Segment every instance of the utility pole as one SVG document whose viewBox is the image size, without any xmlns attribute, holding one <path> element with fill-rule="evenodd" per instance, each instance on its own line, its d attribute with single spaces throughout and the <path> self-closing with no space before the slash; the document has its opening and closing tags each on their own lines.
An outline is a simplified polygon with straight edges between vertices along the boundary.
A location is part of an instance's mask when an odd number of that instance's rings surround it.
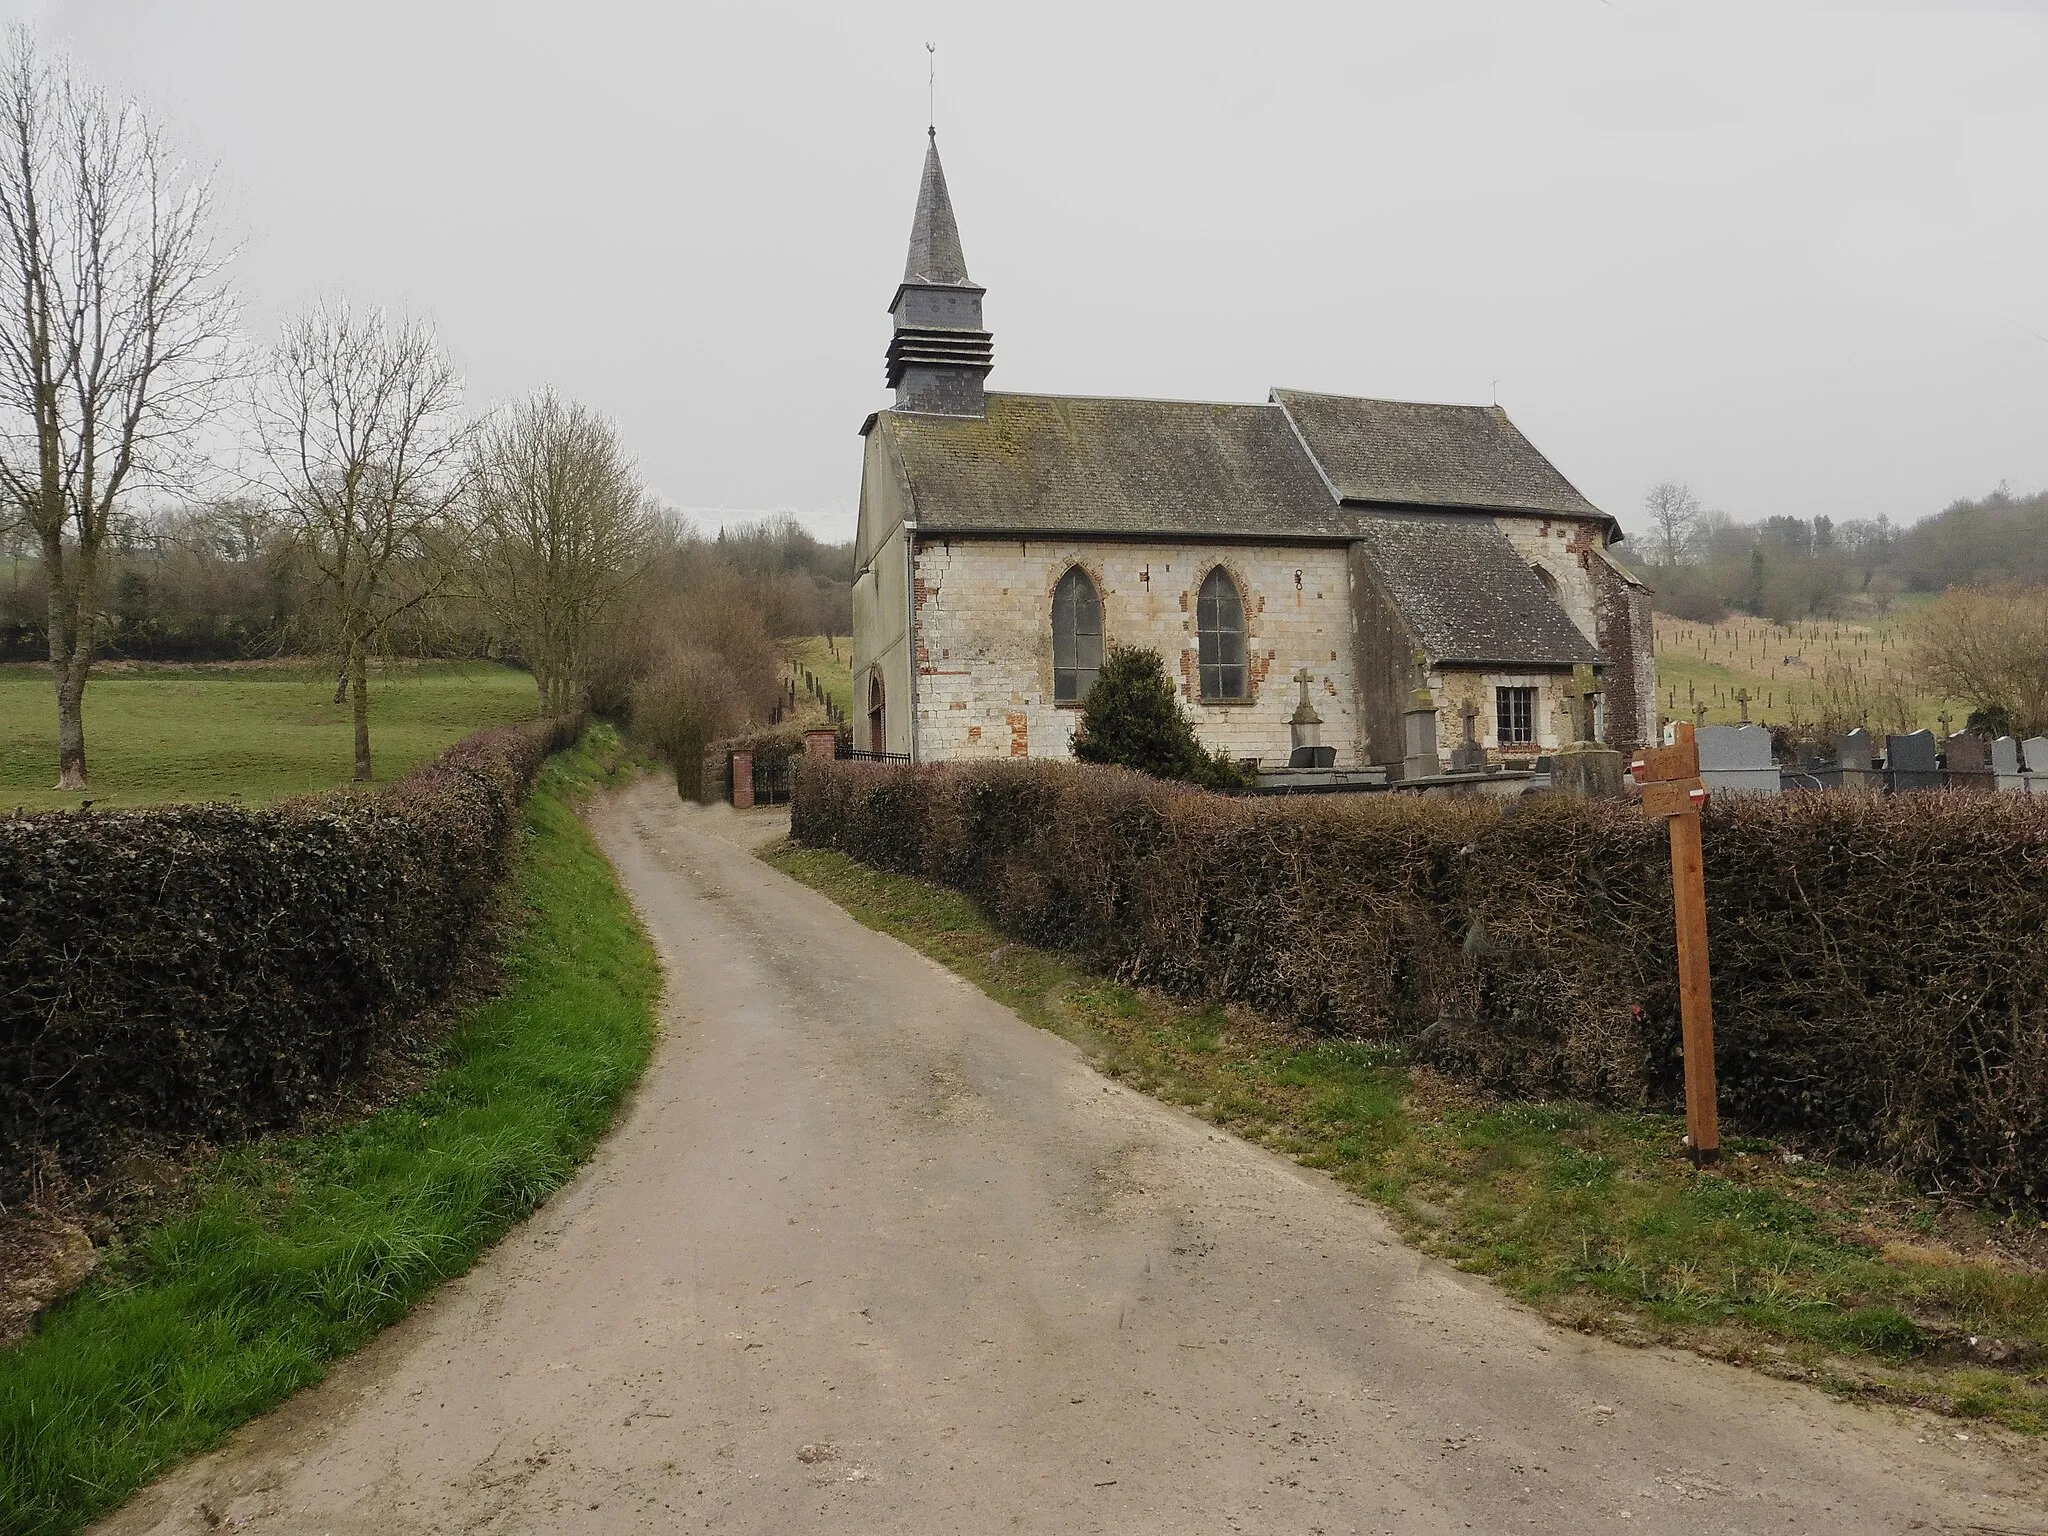
<svg viewBox="0 0 2048 1536">
<path fill-rule="evenodd" d="M 1642 787 L 1642 809 L 1667 821 L 1671 854 L 1686 1098 L 1688 1155 L 1697 1169 L 1712 1165 L 1719 1160 L 1718 1112 L 1701 833 L 1701 810 L 1709 796 L 1700 777 L 1698 745 L 1692 725 L 1678 723 L 1672 746 L 1647 748 L 1632 762 L 1631 773 Z"/>
</svg>

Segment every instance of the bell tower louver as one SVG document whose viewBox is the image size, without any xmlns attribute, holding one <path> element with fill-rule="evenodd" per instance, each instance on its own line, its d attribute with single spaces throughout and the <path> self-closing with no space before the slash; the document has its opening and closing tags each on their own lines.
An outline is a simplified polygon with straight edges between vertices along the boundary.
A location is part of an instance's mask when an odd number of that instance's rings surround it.
<svg viewBox="0 0 2048 1536">
<path fill-rule="evenodd" d="M 889 309 L 895 327 L 886 353 L 887 383 L 895 390 L 897 410 L 976 417 L 985 414 L 984 379 L 992 366 L 992 337 L 982 324 L 982 289 L 970 282 L 933 130 L 929 136 L 904 276 Z"/>
</svg>

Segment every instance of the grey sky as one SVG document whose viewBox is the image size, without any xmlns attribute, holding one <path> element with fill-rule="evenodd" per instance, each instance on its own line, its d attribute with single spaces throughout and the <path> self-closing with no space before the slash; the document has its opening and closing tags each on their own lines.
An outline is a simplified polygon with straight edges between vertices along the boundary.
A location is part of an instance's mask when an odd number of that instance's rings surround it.
<svg viewBox="0 0 2048 1536">
<path fill-rule="evenodd" d="M 1648 484 L 1675 477 L 1742 519 L 1780 513 L 1913 518 L 1999 482 L 2048 486 L 2048 13 L 2040 6 L 1919 12 L 1561 0 L 1500 5 L 962 5 L 366 0 L 15 0 L 95 74 L 141 94 L 226 174 L 247 246 L 238 277 L 257 332 L 321 291 L 405 307 L 437 319 L 480 405 L 549 382 L 618 416 L 653 485 L 688 508 L 795 509 L 824 534 L 850 532 L 862 415 L 886 402 L 881 363 L 923 148 L 926 38 L 939 43 L 939 139 L 974 279 L 986 285 L 999 389 L 1260 400 L 1272 384 L 1440 401 L 1499 401 L 1590 497 L 1634 526 Z"/>
</svg>

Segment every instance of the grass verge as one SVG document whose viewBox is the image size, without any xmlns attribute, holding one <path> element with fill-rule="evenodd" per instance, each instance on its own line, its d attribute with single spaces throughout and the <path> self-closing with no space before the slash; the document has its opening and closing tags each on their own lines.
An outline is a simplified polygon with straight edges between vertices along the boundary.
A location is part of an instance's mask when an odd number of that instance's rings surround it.
<svg viewBox="0 0 2048 1536">
<path fill-rule="evenodd" d="M 519 902 L 500 995 L 467 1013 L 445 1045 L 442 1070 L 421 1093 L 356 1123 L 318 1134 L 274 1138 L 231 1149 L 202 1171 L 181 1212 L 110 1250 L 96 1281 L 46 1316 L 34 1336 L 0 1356 L 0 1531 L 47 1536 L 76 1529 L 174 1461 L 205 1448 L 322 1374 L 443 1280 L 465 1271 L 482 1251 L 568 1179 L 605 1131 L 652 1051 L 658 964 L 608 865 L 573 810 L 576 799 L 606 776 L 617 743 L 600 730 L 546 767 L 528 807 L 513 887 Z"/>
<path fill-rule="evenodd" d="M 1500 1285 L 1560 1324 L 1634 1343 L 1672 1343 L 1846 1395 L 1910 1403 L 2036 1435 L 2048 1430 L 2048 1226 L 2032 1215 L 1992 1213 L 1927 1197 L 1874 1170 L 1830 1167 L 1758 1140 L 1730 1137 L 1724 1171 L 1696 1175 L 1682 1155 L 1683 1120 L 1561 1103 L 1505 1102 L 1484 1097 L 1410 1063 L 1388 1044 L 1304 1037 L 1230 1006 L 1189 1004 L 1091 974 L 1068 958 L 1005 939 L 962 894 L 866 867 L 841 854 L 783 845 L 763 852 L 771 864 L 834 899 L 860 922 L 910 943 L 1034 1023 L 1075 1041 L 1100 1070 L 1318 1169 L 1382 1206 L 1410 1244 Z"/>
</svg>

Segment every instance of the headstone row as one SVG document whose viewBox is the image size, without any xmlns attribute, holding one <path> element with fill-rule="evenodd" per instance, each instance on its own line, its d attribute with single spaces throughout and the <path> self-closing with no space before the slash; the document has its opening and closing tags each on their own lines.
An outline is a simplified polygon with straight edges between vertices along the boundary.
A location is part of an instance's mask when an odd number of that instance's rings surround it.
<svg viewBox="0 0 2048 1536">
<path fill-rule="evenodd" d="M 1858 728 L 1836 738 L 1831 756 L 1825 743 L 1803 743 L 1796 747 L 1794 761 L 1781 767 L 1774 759 L 1771 733 L 1759 725 L 1699 727 L 1696 731 L 1702 781 L 1711 793 L 1777 793 L 1780 789 L 1863 790 L 1907 793 L 1951 787 L 1974 792 L 2025 792 L 2048 794 L 2048 737 L 2034 737 L 2022 742 L 2003 736 L 1990 741 L 1970 731 L 1947 738 L 1945 752 L 1931 730 L 1886 736 L 1881 761 L 1870 733 Z"/>
</svg>

